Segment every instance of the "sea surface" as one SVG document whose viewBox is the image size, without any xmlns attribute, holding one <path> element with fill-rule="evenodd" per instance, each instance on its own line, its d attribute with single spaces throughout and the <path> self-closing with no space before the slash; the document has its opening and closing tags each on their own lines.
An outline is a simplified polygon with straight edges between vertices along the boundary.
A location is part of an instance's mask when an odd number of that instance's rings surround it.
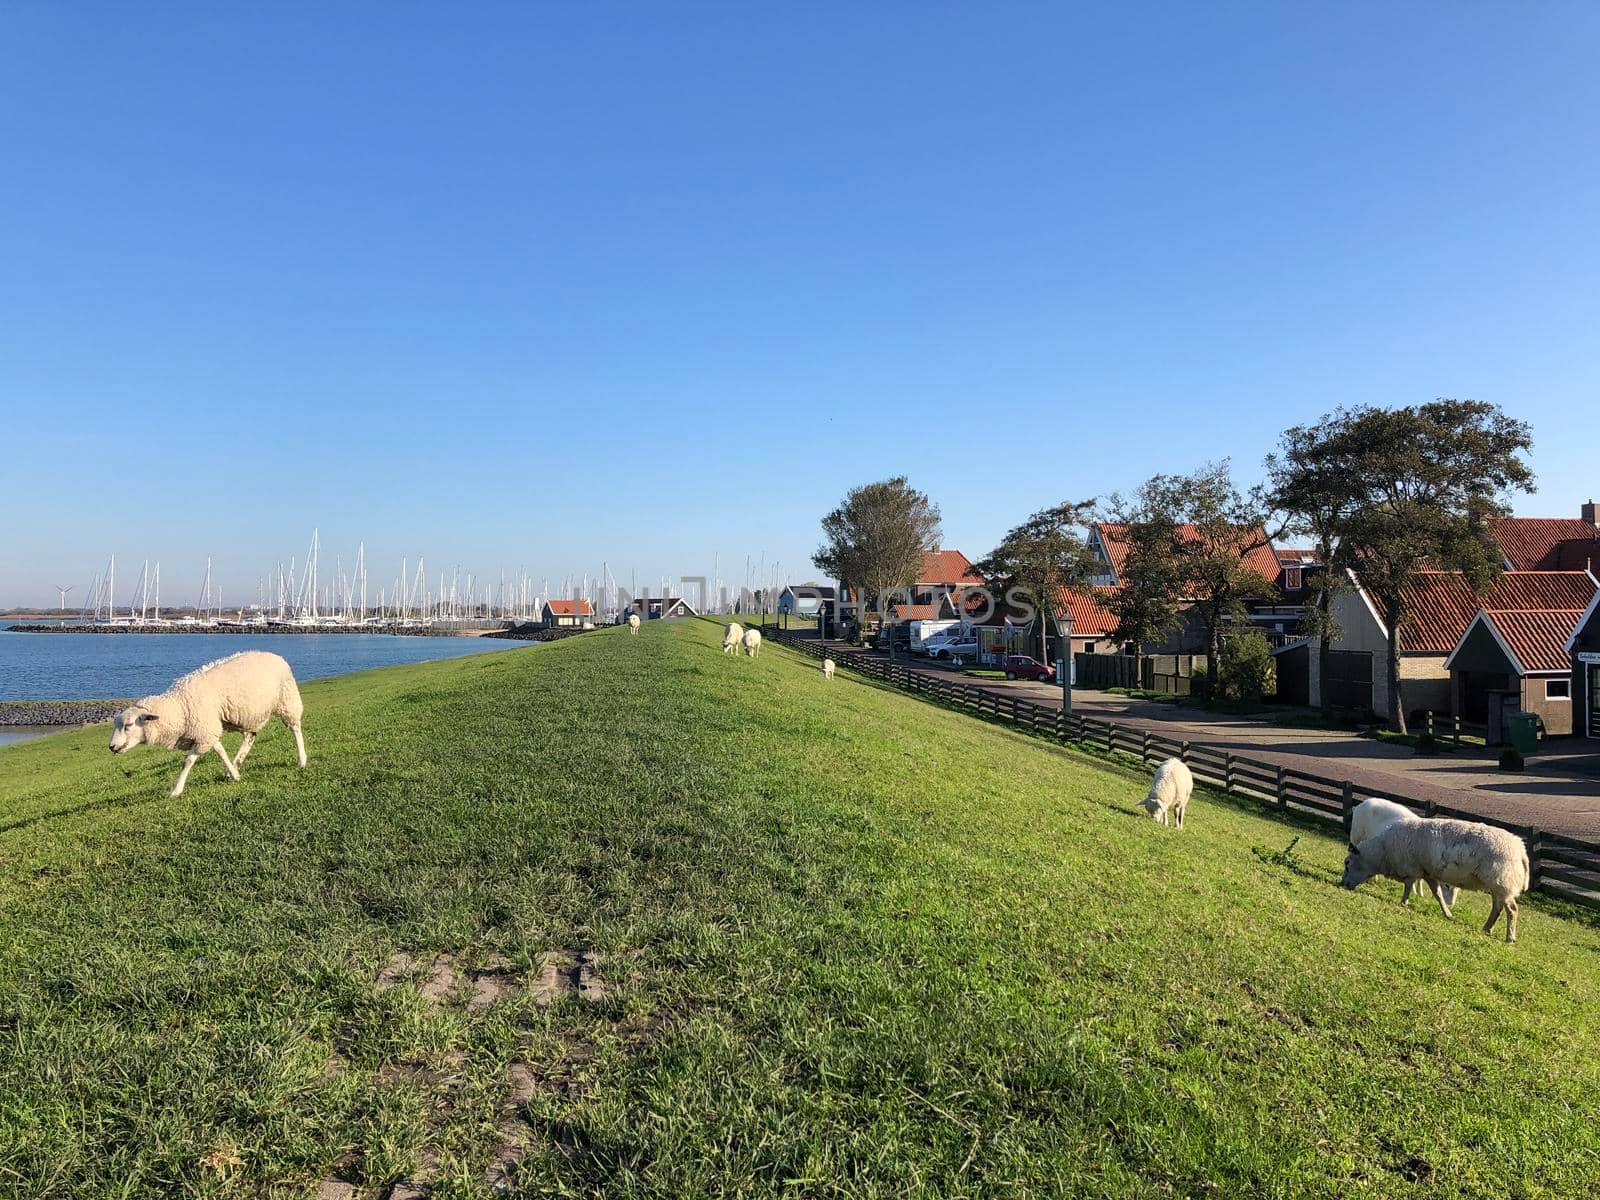
<svg viewBox="0 0 1600 1200">
<path fill-rule="evenodd" d="M 0 700 L 136 698 L 162 691 L 179 675 L 211 661 L 242 650 L 267 650 L 285 657 L 299 680 L 315 679 L 363 669 L 527 647 L 530 643 L 475 637 L 425 637 L 341 634 L 324 635 L 19 633 L 10 632 L 8 623 L 0 623 Z M 0 744 L 12 739 L 0 731 Z"/>
</svg>

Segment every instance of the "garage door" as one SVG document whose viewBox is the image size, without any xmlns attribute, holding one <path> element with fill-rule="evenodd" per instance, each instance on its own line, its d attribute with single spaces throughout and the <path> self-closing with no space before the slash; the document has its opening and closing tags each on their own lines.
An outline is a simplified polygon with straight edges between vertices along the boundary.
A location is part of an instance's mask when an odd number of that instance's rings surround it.
<svg viewBox="0 0 1600 1200">
<path fill-rule="evenodd" d="M 1356 711 L 1364 713 L 1372 710 L 1372 653 L 1363 651 L 1331 651 L 1329 655 L 1328 676 L 1325 685 L 1331 706 L 1337 709 Z"/>
</svg>

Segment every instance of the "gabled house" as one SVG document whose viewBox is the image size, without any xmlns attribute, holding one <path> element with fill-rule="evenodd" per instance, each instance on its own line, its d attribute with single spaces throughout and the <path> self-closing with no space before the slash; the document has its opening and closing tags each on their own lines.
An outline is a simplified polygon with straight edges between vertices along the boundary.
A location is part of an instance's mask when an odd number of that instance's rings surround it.
<svg viewBox="0 0 1600 1200">
<path fill-rule="evenodd" d="M 1595 579 L 1585 571 L 1507 571 L 1497 578 L 1486 597 L 1478 597 L 1461 573 L 1424 570 L 1413 578 L 1402 598 L 1408 619 L 1400 631 L 1400 673 L 1408 713 L 1423 710 L 1455 713 L 1456 700 L 1447 661 L 1481 608 L 1503 613 L 1582 610 L 1594 595 Z M 1335 593 L 1329 611 L 1342 632 L 1331 648 L 1328 686 L 1338 705 L 1381 714 L 1388 712 L 1390 684 L 1387 649 L 1389 618 L 1380 601 L 1363 587 L 1357 575 L 1349 572 L 1350 587 Z M 1307 703 L 1321 704 L 1320 664 L 1315 639 L 1308 642 Z"/>
<path fill-rule="evenodd" d="M 1569 686 L 1572 713 L 1571 731 L 1600 743 L 1600 588 L 1596 595 L 1578 618 L 1575 629 L 1564 646 L 1569 662 Z"/>
<path fill-rule="evenodd" d="M 697 612 L 688 601 L 680 597 L 640 597 L 634 599 L 629 606 L 628 611 L 639 616 L 642 620 L 698 616 Z"/>
<path fill-rule="evenodd" d="M 821 608 L 835 600 L 836 590 L 833 586 L 808 583 L 786 586 L 778 600 L 778 613 L 784 614 L 815 616 Z"/>
<path fill-rule="evenodd" d="M 1131 548 L 1127 538 L 1127 526 L 1119 523 L 1100 522 L 1090 525 L 1086 539 L 1090 551 L 1101 562 L 1103 570 L 1091 581 L 1091 588 L 1114 588 L 1122 585 Z M 1299 621 L 1302 610 L 1300 602 L 1280 604 L 1276 597 L 1268 595 L 1246 601 L 1251 623 L 1271 637 L 1286 636 Z M 1283 573 L 1279 556 L 1264 528 L 1245 529 L 1239 526 L 1243 548 L 1239 558 L 1245 565 L 1276 585 Z M 1165 644 L 1140 647 L 1144 652 L 1163 653 L 1203 652 L 1205 637 L 1199 621 L 1191 615 L 1185 615 L 1182 627 Z M 1201 535 L 1194 525 L 1179 525 L 1176 532 L 1181 541 L 1198 541 Z"/>
<path fill-rule="evenodd" d="M 1575 609 L 1502 610 L 1480 608 L 1445 662 L 1453 687 L 1453 711 L 1469 722 L 1488 725 L 1492 736 L 1502 729 L 1505 711 L 1524 711 L 1539 714 L 1549 734 L 1566 734 L 1572 732 L 1571 660 L 1567 647 L 1585 613 Z"/>
<path fill-rule="evenodd" d="M 578 627 L 593 622 L 594 608 L 587 599 L 553 599 L 544 601 L 541 611 L 541 623 L 545 628 Z"/>
<path fill-rule="evenodd" d="M 1107 606 L 1115 587 L 1090 585 L 1082 588 L 1068 588 L 1061 590 L 1060 611 L 1070 618 L 1072 648 L 1074 653 L 1092 653 L 1113 654 L 1121 652 L 1122 645 L 1113 639 L 1119 620 Z"/>
</svg>

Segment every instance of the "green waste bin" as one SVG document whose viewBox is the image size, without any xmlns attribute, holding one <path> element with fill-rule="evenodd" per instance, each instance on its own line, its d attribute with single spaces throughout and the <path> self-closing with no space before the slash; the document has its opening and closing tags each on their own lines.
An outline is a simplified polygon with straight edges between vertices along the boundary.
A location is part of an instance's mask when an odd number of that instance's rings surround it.
<svg viewBox="0 0 1600 1200">
<path fill-rule="evenodd" d="M 1538 717 L 1534 713 L 1519 711 L 1507 714 L 1507 739 L 1514 748 L 1524 755 L 1532 754 L 1536 751 Z"/>
</svg>

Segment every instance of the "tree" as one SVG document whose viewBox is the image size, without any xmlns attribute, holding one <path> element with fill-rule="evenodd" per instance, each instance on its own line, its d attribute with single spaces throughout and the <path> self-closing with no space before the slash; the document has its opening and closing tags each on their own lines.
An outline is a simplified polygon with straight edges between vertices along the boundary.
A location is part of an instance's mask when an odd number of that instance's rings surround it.
<svg viewBox="0 0 1600 1200">
<path fill-rule="evenodd" d="M 1276 596 L 1276 580 L 1248 564 L 1250 552 L 1270 544 L 1264 528 L 1268 513 L 1264 498 L 1257 492 L 1241 493 L 1233 484 L 1227 459 L 1186 475 L 1156 475 L 1141 486 L 1134 502 L 1119 505 L 1130 548 L 1125 572 L 1135 593 L 1117 612 L 1141 607 L 1166 623 L 1168 633 L 1177 626 L 1179 602 L 1187 601 L 1204 632 L 1207 680 L 1217 680 L 1217 661 L 1226 627 L 1248 622 L 1247 599 Z"/>
<path fill-rule="evenodd" d="M 1117 619 L 1116 640 L 1133 645 L 1136 654 L 1147 644 L 1163 642 L 1181 627 L 1180 606 L 1184 586 L 1177 548 L 1178 537 L 1176 525 L 1170 514 L 1154 506 L 1142 492 L 1131 500 L 1113 494 L 1110 501 L 1110 516 L 1122 528 L 1118 535 L 1128 548 L 1119 577 L 1120 586 L 1113 592 L 1107 607 Z"/>
<path fill-rule="evenodd" d="M 1319 568 L 1304 581 L 1315 597 L 1300 620 L 1299 633 L 1317 640 L 1319 679 L 1328 681 L 1331 646 L 1343 633 L 1331 612 L 1334 597 L 1350 587 L 1347 572 L 1353 563 L 1347 527 L 1359 499 L 1352 448 L 1345 430 L 1343 409 L 1313 426 L 1295 426 L 1281 434 L 1279 450 L 1266 459 L 1270 505 L 1284 517 L 1284 529 L 1314 540 Z M 1324 684 L 1320 690 L 1322 708 L 1326 714 L 1332 708 L 1332 691 Z"/>
<path fill-rule="evenodd" d="M 826 542 L 813 554 L 813 563 L 845 586 L 861 589 L 863 605 L 886 598 L 892 591 L 913 586 L 920 571 L 924 553 L 939 547 L 942 532 L 939 511 L 926 495 L 911 487 L 904 476 L 853 487 L 840 505 L 821 520 Z"/>
<path fill-rule="evenodd" d="M 1268 639 L 1258 630 L 1252 629 L 1236 633 L 1226 638 L 1222 648 L 1218 681 L 1218 689 L 1221 695 L 1248 702 L 1259 701 L 1273 685 L 1275 668 Z"/>
<path fill-rule="evenodd" d="M 1008 596 L 1014 593 L 1024 596 L 1037 612 L 1039 661 L 1049 663 L 1048 625 L 1057 615 L 1063 589 L 1079 586 L 1099 573 L 1101 567 L 1079 532 L 1090 518 L 1094 501 L 1068 502 L 1036 512 L 1027 521 L 1009 531 L 996 548 L 973 568 L 987 579 L 992 590 Z"/>
<path fill-rule="evenodd" d="M 1354 500 L 1340 524 L 1363 585 L 1375 594 L 1387 615 L 1390 723 L 1399 733 L 1407 730 L 1399 666 L 1401 632 L 1411 621 L 1404 602 L 1410 582 L 1425 568 L 1459 571 L 1479 595 L 1485 594 L 1500 570 L 1501 554 L 1488 531 L 1488 518 L 1506 513 L 1511 492 L 1532 489 L 1533 473 L 1520 456 L 1532 447 L 1530 426 L 1505 414 L 1498 406 L 1478 401 L 1443 399 L 1422 405 L 1389 410 L 1366 406 L 1337 413 L 1324 429 L 1321 437 L 1340 448 Z"/>
</svg>

